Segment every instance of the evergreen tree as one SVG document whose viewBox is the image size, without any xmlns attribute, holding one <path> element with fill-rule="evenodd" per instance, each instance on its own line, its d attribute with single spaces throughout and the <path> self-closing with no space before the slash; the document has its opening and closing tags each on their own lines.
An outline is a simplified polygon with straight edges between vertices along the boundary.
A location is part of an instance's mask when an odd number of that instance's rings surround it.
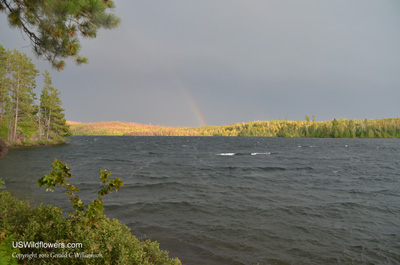
<svg viewBox="0 0 400 265">
<path fill-rule="evenodd" d="M 0 139 L 5 138 L 7 138 L 8 134 L 8 127 L 5 122 L 3 117 L 5 112 L 6 102 L 8 101 L 8 97 L 6 91 L 7 86 L 6 83 L 7 62 L 8 52 L 1 44 L 0 46 Z"/>
<path fill-rule="evenodd" d="M 4 111 L 5 113 L 6 102 L 9 101 L 7 92 L 8 84 L 8 80 L 7 75 L 9 62 L 10 52 L 0 45 L 0 127 L 2 123 L 5 126 L 2 121 L 3 119 Z"/>
<path fill-rule="evenodd" d="M 52 80 L 50 76 L 49 72 L 45 71 L 43 75 L 44 79 L 44 86 L 41 93 L 40 102 L 40 108 L 39 119 L 43 126 L 39 125 L 39 133 L 41 136 L 41 128 L 44 128 L 44 133 L 48 141 L 51 138 L 56 138 L 56 139 L 71 135 L 71 132 L 69 131 L 69 127 L 66 123 L 64 111 L 61 107 L 62 103 L 60 99 L 60 92 L 52 86 Z"/>
<path fill-rule="evenodd" d="M 30 59 L 26 55 L 15 50 L 9 51 L 0 46 L 0 138 L 13 142 L 40 139 L 43 134 L 48 139 L 52 139 L 63 140 L 64 137 L 71 135 L 65 119 L 60 98 L 60 92 L 52 86 L 52 81 L 48 72 L 44 73 L 44 85 L 39 106 L 35 105 L 36 97 L 34 90 L 38 73 Z"/>
<path fill-rule="evenodd" d="M 53 66 L 59 70 L 63 69 L 65 63 L 63 59 L 68 58 L 72 58 L 78 63 L 86 63 L 87 59 L 79 55 L 80 47 L 78 34 L 86 38 L 96 38 L 98 28 L 104 28 L 109 29 L 117 27 L 120 20 L 114 14 L 107 12 L 115 6 L 112 0 L 40 0 L 0 0 L 0 11 L 7 13 L 10 26 L 18 28 L 29 38 L 34 51 L 38 56 L 46 58 Z"/>
<path fill-rule="evenodd" d="M 35 97 L 35 95 L 33 91 L 36 85 L 35 77 L 37 76 L 38 72 L 35 67 L 30 58 L 16 50 L 11 53 L 10 60 L 10 65 L 7 70 L 8 70 L 4 77 L 7 81 L 8 88 L 7 92 L 8 94 L 9 102 L 5 102 L 5 109 L 3 117 L 6 121 L 9 129 L 9 140 L 16 141 L 18 137 L 17 135 L 21 133 L 24 138 L 29 138 L 35 133 L 35 124 L 32 120 L 35 115 L 35 110 L 33 105 Z"/>
</svg>

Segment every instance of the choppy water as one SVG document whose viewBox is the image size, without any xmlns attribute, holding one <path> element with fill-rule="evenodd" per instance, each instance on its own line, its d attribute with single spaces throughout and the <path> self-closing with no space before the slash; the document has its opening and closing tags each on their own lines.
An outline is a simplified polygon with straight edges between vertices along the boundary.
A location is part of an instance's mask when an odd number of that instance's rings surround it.
<svg viewBox="0 0 400 265">
<path fill-rule="evenodd" d="M 116 194 L 111 194 L 105 201 L 107 215 L 118 219 L 129 226 L 139 238 L 151 238 L 160 242 L 162 248 L 168 250 L 172 256 L 177 256 L 186 264 L 400 264 L 400 141 L 391 139 L 292 139 L 270 138 L 176 137 L 73 137 L 70 145 L 9 150 L 9 154 L 0 163 L 0 176 L 6 181 L 8 189 L 18 197 L 31 200 L 34 205 L 43 202 L 67 207 L 68 203 L 64 194 L 50 194 L 33 186 L 37 179 L 50 171 L 50 165 L 54 156 L 70 164 L 74 184 L 80 187 L 83 199 L 90 200 L 94 198 L 99 187 L 98 170 L 106 168 L 124 180 L 125 186 Z"/>
</svg>

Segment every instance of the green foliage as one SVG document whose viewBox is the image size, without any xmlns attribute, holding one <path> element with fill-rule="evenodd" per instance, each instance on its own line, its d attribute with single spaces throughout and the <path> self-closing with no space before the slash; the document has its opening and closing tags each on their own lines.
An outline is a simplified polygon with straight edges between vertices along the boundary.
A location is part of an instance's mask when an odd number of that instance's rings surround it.
<svg viewBox="0 0 400 265">
<path fill-rule="evenodd" d="M 87 38 L 95 38 L 97 34 L 97 30 L 101 28 L 110 29 L 117 27 L 120 21 L 116 16 L 108 11 L 114 8 L 114 3 L 110 0 L 41 0 L 43 1 L 31 0 L 20 1 L 18 0 L 0 0 L 0 10 L 8 15 L 8 20 L 11 27 L 19 28 L 30 40 L 33 49 L 37 56 L 46 58 L 53 66 L 59 70 L 63 69 L 65 65 L 64 58 L 72 58 L 79 64 L 87 62 L 87 59 L 79 55 L 80 49 L 80 45 L 78 35 Z"/>
<path fill-rule="evenodd" d="M 47 258 L 36 258 L 29 260 L 29 264 L 141 264 L 145 265 L 156 264 L 165 264 L 178 265 L 182 263 L 177 258 L 173 259 L 169 258 L 168 252 L 160 250 L 158 242 L 141 241 L 132 235 L 128 227 L 122 224 L 116 219 L 109 220 L 103 213 L 102 196 L 120 189 L 124 183 L 118 178 L 109 181 L 110 172 L 103 169 L 100 173 L 100 179 L 103 185 L 98 193 L 99 197 L 91 203 L 86 211 L 77 194 L 79 190 L 68 181 L 71 177 L 69 166 L 55 159 L 51 172 L 38 181 L 39 186 L 46 186 L 48 190 L 52 190 L 56 187 L 60 187 L 66 190 L 75 209 L 75 213 L 66 218 L 62 215 L 62 209 L 58 207 L 48 206 L 42 204 L 35 208 L 30 207 L 28 202 L 20 201 L 13 197 L 7 192 L 0 192 L 0 229 L 1 233 L 0 250 L 0 256 L 3 256 L 3 260 L 14 262 L 10 257 L 11 253 L 19 250 L 11 248 L 10 241 L 57 243 L 66 245 L 70 243 L 82 243 L 74 248 L 19 248 L 20 254 L 61 254 L 66 251 L 76 253 L 101 254 L 101 258 L 63 258 L 57 259 Z"/>
<path fill-rule="evenodd" d="M 88 228 L 84 226 L 80 225 L 80 219 L 68 218 L 64 218 L 61 209 L 57 207 L 41 205 L 35 208 L 30 207 L 28 202 L 20 201 L 13 197 L 7 192 L 0 192 L 0 231 L 3 231 L 3 237 L 0 243 L 0 250 L 2 254 L 3 260 L 9 259 L 11 248 L 11 241 L 40 242 L 65 244 L 72 243 L 82 243 L 82 247 L 70 248 L 23 248 L 19 249 L 22 254 L 28 254 L 32 253 L 43 254 L 60 254 L 66 251 L 78 253 L 84 252 L 88 254 L 101 254 L 102 258 L 84 258 L 42 259 L 36 258 L 29 260 L 29 264 L 149 264 L 181 264 L 178 259 L 170 259 L 167 252 L 160 250 L 157 242 L 152 242 L 148 240 L 143 242 L 139 240 L 131 234 L 129 228 L 122 224 L 116 219 L 111 220 L 104 215 L 98 218 L 98 226 Z M 19 250 L 17 249 L 12 249 L 11 253 Z"/>
<path fill-rule="evenodd" d="M 36 87 L 36 83 L 35 79 L 39 71 L 35 67 L 30 58 L 16 50 L 10 51 L 3 50 L 2 61 L 0 65 L 2 75 L 1 78 L 3 85 L 1 91 L 0 103 L 1 109 L 1 115 L 2 123 L 6 124 L 9 129 L 9 133 L 8 137 L 10 141 L 16 141 L 18 137 L 25 141 L 26 136 L 31 137 L 34 133 L 36 125 L 34 121 L 35 110 L 34 103 L 35 97 L 34 88 Z"/>
<path fill-rule="evenodd" d="M 16 236 L 14 234 L 12 235 L 6 236 L 6 234 L 4 230 L 0 235 L 0 265 L 17 265 L 18 263 L 16 259 L 12 257 L 13 252 L 14 253 L 18 253 L 19 255 L 19 251 L 18 249 L 16 250 L 12 248 L 12 242 L 15 241 Z"/>
<path fill-rule="evenodd" d="M 4 184 L 6 183 L 4 181 L 1 177 L 0 179 L 0 189 L 4 189 L 5 188 Z"/>
<path fill-rule="evenodd" d="M 0 123 L 0 139 L 5 138 L 7 137 L 9 129 L 8 129 L 7 125 L 3 124 Z"/>
<path fill-rule="evenodd" d="M 79 189 L 70 183 L 67 179 L 71 178 L 70 169 L 67 164 L 64 163 L 55 158 L 51 172 L 38 180 L 37 183 L 39 187 L 46 186 L 46 191 L 54 191 L 54 187 L 66 188 L 66 193 L 69 197 L 75 211 L 74 218 L 83 218 L 85 225 L 93 225 L 98 226 L 98 218 L 102 216 L 104 210 L 102 198 L 103 196 L 118 190 L 123 186 L 123 181 L 118 178 L 109 181 L 109 176 L 112 174 L 106 170 L 100 170 L 100 179 L 103 185 L 101 189 L 98 192 L 98 198 L 88 205 L 87 211 L 85 211 L 85 205 L 79 198 Z"/>
<path fill-rule="evenodd" d="M 273 137 L 333 137 L 362 138 L 366 137 L 375 138 L 400 138 L 400 118 L 392 118 L 386 119 L 361 121 L 357 120 L 335 119 L 331 121 L 315 121 L 315 116 L 313 116 L 312 121 L 296 121 L 282 120 L 260 121 L 222 126 L 188 127 L 170 127 L 114 122 L 89 123 L 85 124 L 71 124 L 71 130 L 76 135 L 119 135 L 142 136 L 244 136 Z"/>
<path fill-rule="evenodd" d="M 63 141 L 63 138 L 71 135 L 63 113 L 64 109 L 61 108 L 60 92 L 51 85 L 51 78 L 47 70 L 44 74 L 45 79 L 39 106 L 35 104 L 36 98 L 34 91 L 36 87 L 36 78 L 39 72 L 36 69 L 30 58 L 16 50 L 11 51 L 4 49 L 0 44 L 0 138 L 6 139 L 9 142 L 24 142 L 28 143 L 37 140 L 41 140 L 44 134 L 47 140 Z"/>
<path fill-rule="evenodd" d="M 52 86 L 52 80 L 49 73 L 46 70 L 43 74 L 44 80 L 44 86 L 41 92 L 39 110 L 40 108 L 39 117 L 39 135 L 45 134 L 47 140 L 50 138 L 62 138 L 67 136 L 71 136 L 69 129 L 69 127 L 66 123 L 65 116 L 63 112 L 65 110 L 61 107 L 62 103 L 60 97 L 60 92 Z"/>
</svg>

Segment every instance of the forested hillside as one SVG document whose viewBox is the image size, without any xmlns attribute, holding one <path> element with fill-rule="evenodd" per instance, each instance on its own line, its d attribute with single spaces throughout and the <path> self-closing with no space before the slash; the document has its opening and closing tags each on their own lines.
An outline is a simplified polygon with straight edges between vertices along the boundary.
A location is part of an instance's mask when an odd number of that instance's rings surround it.
<svg viewBox="0 0 400 265">
<path fill-rule="evenodd" d="M 133 123 L 111 122 L 87 123 L 70 123 L 72 132 L 76 135 L 119 135 L 142 136 L 246 136 L 281 137 L 301 137 L 346 138 L 400 138 L 400 118 L 393 118 L 373 120 L 360 120 L 334 119 L 331 121 L 315 121 L 306 116 L 305 120 L 292 121 L 284 120 L 260 121 L 244 123 L 240 123 L 223 126 L 187 127 L 169 127 L 149 125 L 145 125 Z"/>
<path fill-rule="evenodd" d="M 36 78 L 40 75 L 38 71 L 30 58 L 17 50 L 7 50 L 0 45 L 0 138 L 11 144 L 37 144 L 53 142 L 60 142 L 64 141 L 64 137 L 71 135 L 70 131 L 65 119 L 64 110 L 61 106 L 60 93 L 57 89 L 52 86 L 52 79 L 47 71 L 42 74 L 44 84 L 39 97 L 35 94 L 36 84 Z"/>
</svg>

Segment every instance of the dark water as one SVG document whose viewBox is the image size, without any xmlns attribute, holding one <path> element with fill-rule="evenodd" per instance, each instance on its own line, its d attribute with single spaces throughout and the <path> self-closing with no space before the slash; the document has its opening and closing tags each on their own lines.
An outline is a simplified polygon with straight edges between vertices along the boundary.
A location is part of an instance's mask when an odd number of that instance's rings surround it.
<svg viewBox="0 0 400 265">
<path fill-rule="evenodd" d="M 6 181 L 8 189 L 18 197 L 28 199 L 34 204 L 42 202 L 68 207 L 66 196 L 60 193 L 48 193 L 34 186 L 36 180 L 49 171 L 54 156 L 70 164 L 75 184 L 80 187 L 83 199 L 93 200 L 99 187 L 98 170 L 105 168 L 113 172 L 112 176 L 123 178 L 125 185 L 121 191 L 105 199 L 107 215 L 118 219 L 129 226 L 139 238 L 151 238 L 160 242 L 162 248 L 168 250 L 172 256 L 177 256 L 186 264 L 400 264 L 400 141 L 388 139 L 320 139 L 163 137 L 74 137 L 70 145 L 9 150 L 9 154 L 0 163 L 0 176 Z"/>
</svg>

